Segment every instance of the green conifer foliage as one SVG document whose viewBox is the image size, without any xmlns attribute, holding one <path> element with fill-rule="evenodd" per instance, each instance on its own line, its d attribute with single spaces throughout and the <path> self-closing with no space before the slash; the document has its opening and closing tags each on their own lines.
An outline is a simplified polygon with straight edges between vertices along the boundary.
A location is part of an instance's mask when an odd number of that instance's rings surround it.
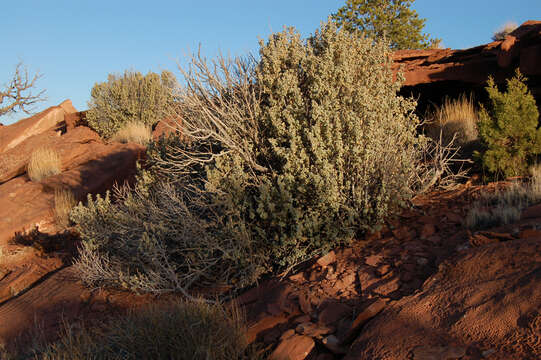
<svg viewBox="0 0 541 360">
<path fill-rule="evenodd" d="M 507 177 L 527 174 L 528 165 L 533 159 L 534 155 L 541 153 L 541 129 L 538 128 L 539 112 L 534 98 L 529 91 L 525 83 L 526 79 L 517 69 L 516 76 L 507 81 L 507 91 L 502 93 L 497 88 L 492 78 L 488 79 L 487 91 L 490 99 L 490 105 L 489 109 L 482 107 L 480 112 L 479 131 L 482 140 L 487 150 L 480 156 L 484 167 L 493 173 L 502 174 Z"/>
<path fill-rule="evenodd" d="M 337 13 L 332 15 L 333 19 L 346 30 L 352 33 L 359 31 L 364 32 L 367 36 L 375 38 L 380 38 L 385 35 L 390 42 L 391 48 L 395 50 L 404 49 L 420 49 L 437 47 L 441 41 L 440 39 L 430 39 L 428 34 L 421 34 L 426 20 L 418 17 L 417 11 L 409 9 L 414 0 L 347 0 L 346 5 L 339 9 Z"/>
<path fill-rule="evenodd" d="M 130 122 L 136 122 L 151 126 L 168 115 L 168 107 L 173 100 L 173 90 L 176 86 L 176 79 L 171 72 L 163 71 L 161 75 L 151 72 L 146 75 L 136 72 L 127 71 L 122 75 L 109 74 L 107 82 L 95 84 L 91 91 L 91 99 L 89 103 L 89 109 L 86 116 L 89 125 L 102 136 L 107 139 L 114 135 L 122 126 Z"/>
</svg>

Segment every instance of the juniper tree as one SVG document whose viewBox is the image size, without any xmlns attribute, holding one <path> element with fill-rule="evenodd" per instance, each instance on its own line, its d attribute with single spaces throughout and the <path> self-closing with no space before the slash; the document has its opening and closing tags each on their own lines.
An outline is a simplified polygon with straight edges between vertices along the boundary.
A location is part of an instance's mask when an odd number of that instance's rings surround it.
<svg viewBox="0 0 541 360">
<path fill-rule="evenodd" d="M 420 18 L 415 10 L 409 9 L 414 0 L 347 0 L 345 5 L 339 9 L 337 13 L 332 15 L 333 20 L 340 26 L 350 32 L 362 31 L 368 36 L 374 38 L 380 38 L 385 35 L 390 43 L 391 48 L 395 50 L 402 49 L 419 49 L 437 47 L 441 41 L 440 39 L 430 39 L 428 34 L 422 34 L 426 19 Z"/>
</svg>

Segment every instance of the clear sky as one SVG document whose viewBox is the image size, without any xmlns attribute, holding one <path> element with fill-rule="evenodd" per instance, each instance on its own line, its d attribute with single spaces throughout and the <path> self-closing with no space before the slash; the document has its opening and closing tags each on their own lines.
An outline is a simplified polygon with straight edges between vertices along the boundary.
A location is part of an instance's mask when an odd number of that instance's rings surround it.
<svg viewBox="0 0 541 360">
<path fill-rule="evenodd" d="M 120 73 L 127 69 L 143 72 L 169 70 L 177 73 L 176 62 L 185 63 L 186 56 L 201 47 L 203 53 L 210 58 L 220 52 L 233 55 L 258 54 L 258 38 L 266 39 L 272 32 L 280 31 L 285 26 L 295 26 L 304 37 L 310 35 L 327 16 L 345 4 L 345 0 L 278 0 L 268 1 L 250 0 L 208 1 L 169 0 L 107 0 L 0 0 L 0 32 L 2 36 L 0 51 L 0 86 L 7 82 L 19 61 L 23 61 L 31 73 L 38 71 L 44 75 L 38 82 L 39 89 L 46 89 L 47 101 L 39 104 L 34 110 L 39 111 L 70 98 L 77 110 L 86 110 L 92 86 L 97 82 L 105 81 L 108 73 Z M 413 7 L 426 21 L 425 32 L 442 39 L 444 46 L 456 49 L 471 47 L 489 42 L 492 34 L 508 20 L 519 24 L 528 20 L 541 20 L 541 0 L 415 0 Z M 18 113 L 9 117 L 0 117 L 0 122 L 8 124 L 27 115 Z"/>
</svg>

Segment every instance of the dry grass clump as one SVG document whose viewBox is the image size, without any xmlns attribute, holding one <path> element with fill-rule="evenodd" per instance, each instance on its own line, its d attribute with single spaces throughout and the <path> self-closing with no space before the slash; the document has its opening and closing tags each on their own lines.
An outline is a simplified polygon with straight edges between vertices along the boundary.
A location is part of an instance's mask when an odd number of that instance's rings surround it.
<svg viewBox="0 0 541 360">
<path fill-rule="evenodd" d="M 29 160 L 27 168 L 27 172 L 29 177 L 32 181 L 40 181 L 46 177 L 58 174 L 61 172 L 61 162 L 60 158 L 54 149 L 48 148 L 39 148 L 32 153 Z"/>
<path fill-rule="evenodd" d="M 523 209 L 532 204 L 541 201 L 541 166 L 537 165 L 531 168 L 531 177 L 527 184 L 514 183 L 503 191 L 497 191 L 494 193 L 483 193 L 478 201 L 476 201 L 466 217 L 465 224 L 467 228 L 477 230 L 514 223 L 519 220 Z"/>
<path fill-rule="evenodd" d="M 511 22 L 507 22 L 496 31 L 494 33 L 492 37 L 492 41 L 497 41 L 504 40 L 506 36 L 515 30 L 518 26 L 515 22 L 509 21 Z"/>
<path fill-rule="evenodd" d="M 244 319 L 238 307 L 227 308 L 221 305 L 214 305 L 200 300 L 193 302 L 182 301 L 165 305 L 153 305 L 132 312 L 123 318 L 112 321 L 97 328 L 84 328 L 80 331 L 73 331 L 66 325 L 65 336 L 36 357 L 43 360 L 56 359 L 179 359 L 208 360 L 258 359 L 254 348 L 248 346 L 245 338 Z"/>
<path fill-rule="evenodd" d="M 152 138 L 152 134 L 150 126 L 146 125 L 141 122 L 129 122 L 121 128 L 115 134 L 110 140 L 124 143 L 133 142 L 145 146 L 150 142 Z"/>
<path fill-rule="evenodd" d="M 74 195 L 70 190 L 64 189 L 56 189 L 55 192 L 54 201 L 55 205 L 54 210 L 55 215 L 56 223 L 61 226 L 66 227 L 69 225 L 69 214 L 72 208 L 76 205 L 76 201 Z"/>
<path fill-rule="evenodd" d="M 477 128 L 478 116 L 473 100 L 472 96 L 468 97 L 463 94 L 457 99 L 452 99 L 446 98 L 441 107 L 436 107 L 432 113 L 427 116 L 427 135 L 433 139 L 437 140 L 441 132 L 444 145 L 449 145 L 455 136 L 454 144 L 461 147 L 464 147 L 478 139 L 478 132 Z"/>
</svg>

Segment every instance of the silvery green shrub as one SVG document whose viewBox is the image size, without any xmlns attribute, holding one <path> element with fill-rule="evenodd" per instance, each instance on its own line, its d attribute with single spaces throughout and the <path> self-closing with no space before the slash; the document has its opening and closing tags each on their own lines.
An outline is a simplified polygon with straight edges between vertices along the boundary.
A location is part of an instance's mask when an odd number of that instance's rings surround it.
<svg viewBox="0 0 541 360">
<path fill-rule="evenodd" d="M 386 217 L 406 202 L 414 192 L 425 140 L 417 135 L 418 119 L 413 113 L 417 102 L 398 96 L 401 77 L 393 78 L 390 49 L 386 42 L 347 33 L 328 21 L 309 39 L 303 41 L 295 30 L 287 29 L 260 43 L 260 58 L 230 59 L 219 58 L 210 64 L 197 55 L 193 57 L 191 71 L 184 72 L 186 86 L 179 93 L 174 105 L 182 118 L 181 129 L 183 140 L 150 145 L 150 181 L 140 178 L 135 194 L 117 194 L 117 203 L 98 201 L 77 207 L 71 215 L 83 237 L 82 260 L 79 267 L 91 284 L 114 283 L 134 289 L 154 291 L 220 283 L 240 287 L 254 281 L 262 272 L 283 269 L 352 239 L 355 235 L 378 227 Z"/>
<path fill-rule="evenodd" d="M 96 83 L 91 91 L 91 99 L 88 104 L 89 108 L 86 116 L 89 126 L 105 138 L 110 138 L 123 126 L 131 122 L 136 122 L 151 126 L 165 117 L 174 98 L 173 91 L 177 85 L 174 75 L 168 71 L 162 71 L 161 75 L 151 72 L 146 75 L 131 71 L 126 71 L 121 75 L 109 74 L 107 82 Z"/>
<path fill-rule="evenodd" d="M 221 67 L 221 72 L 211 74 L 201 61 L 196 67 L 205 71 L 203 75 L 187 77 L 188 88 L 180 102 L 184 133 L 202 146 L 201 151 L 187 154 L 184 150 L 179 150 L 175 160 L 177 173 L 188 173 L 197 157 L 205 167 L 205 173 L 198 178 L 205 184 L 205 190 L 224 213 L 234 214 L 271 259 L 271 264 L 280 268 L 289 266 L 351 239 L 357 233 L 376 228 L 388 214 L 405 202 L 412 194 L 413 177 L 423 142 L 416 134 L 417 119 L 413 112 L 417 102 L 399 96 L 400 81 L 394 80 L 391 68 L 391 54 L 387 44 L 379 40 L 349 34 L 328 21 L 305 42 L 294 29 L 287 29 L 260 43 L 260 60 L 252 63 L 238 63 L 233 72 L 228 65 Z"/>
</svg>

